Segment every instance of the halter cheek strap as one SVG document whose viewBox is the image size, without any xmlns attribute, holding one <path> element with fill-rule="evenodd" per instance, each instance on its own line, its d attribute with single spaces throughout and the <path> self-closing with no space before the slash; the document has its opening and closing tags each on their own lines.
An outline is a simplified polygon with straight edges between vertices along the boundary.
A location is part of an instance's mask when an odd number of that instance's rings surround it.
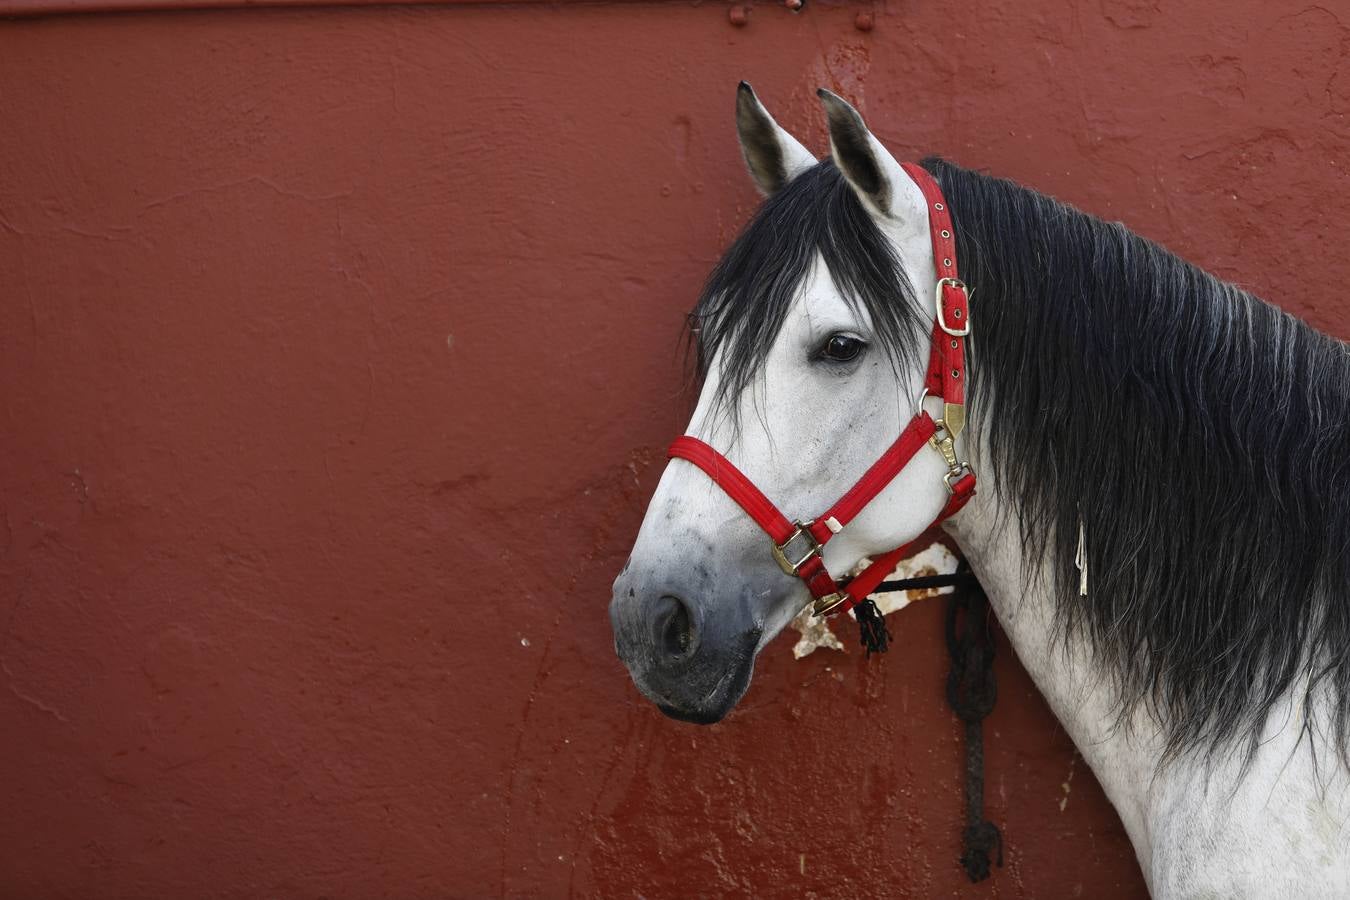
<svg viewBox="0 0 1350 900">
<path fill-rule="evenodd" d="M 940 452 L 949 469 L 944 478 L 950 496 L 933 525 L 955 514 L 975 492 L 975 472 L 956 456 L 955 441 L 965 426 L 965 340 L 971 331 L 967 288 L 957 275 L 954 233 L 950 215 L 939 186 L 921 166 L 902 164 L 924 195 L 928 212 L 936 275 L 935 318 L 924 394 L 942 398 L 944 416 L 936 422 L 921 407 L 891 446 L 835 504 L 814 520 L 791 521 L 728 459 L 705 442 L 687 435 L 674 439 L 667 456 L 683 459 L 699 467 L 771 537 L 773 557 L 785 573 L 803 579 L 814 598 L 813 615 L 836 615 L 859 606 L 920 540 L 916 539 L 876 558 L 865 570 L 841 586 L 826 569 L 821 554 L 824 545 L 852 521 L 927 444 Z M 885 649 L 885 640 L 878 637 L 875 648 L 868 642 L 865 630 L 865 643 L 871 649 Z M 879 615 L 874 608 L 868 614 L 884 633 Z"/>
</svg>

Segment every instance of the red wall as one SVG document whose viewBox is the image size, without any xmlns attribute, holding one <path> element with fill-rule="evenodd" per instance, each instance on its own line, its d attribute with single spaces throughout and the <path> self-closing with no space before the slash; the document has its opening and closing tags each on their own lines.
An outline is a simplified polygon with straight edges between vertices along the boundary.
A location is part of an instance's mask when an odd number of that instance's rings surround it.
<svg viewBox="0 0 1350 900">
<path fill-rule="evenodd" d="M 1007 837 L 1007 867 L 976 889 L 959 874 L 960 740 L 943 702 L 939 606 L 910 608 L 896 623 L 903 645 L 880 661 L 823 652 L 795 663 L 787 637 L 769 647 L 744 705 L 721 725 L 701 729 L 668 721 L 638 696 L 613 653 L 605 606 L 672 436 L 685 422 L 680 327 L 704 274 L 756 203 L 733 142 L 733 85 L 746 77 L 785 124 L 823 151 L 816 86 L 853 98 L 900 156 L 935 152 L 1018 179 L 1127 224 L 1345 338 L 1350 217 L 1350 15 L 1251 0 L 1201 3 L 1112 0 L 1070 8 L 1045 0 L 824 7 L 758 6 L 738 29 L 721 3 L 249 10 L 56 17 L 0 21 L 0 841 L 0 895 L 32 897 L 708 896 L 1142 896 L 1137 863 L 1106 802 L 1009 652 L 997 661 L 1002 695 L 989 727 L 989 809 Z M 876 13 L 870 33 L 854 25 L 860 9 Z"/>
</svg>

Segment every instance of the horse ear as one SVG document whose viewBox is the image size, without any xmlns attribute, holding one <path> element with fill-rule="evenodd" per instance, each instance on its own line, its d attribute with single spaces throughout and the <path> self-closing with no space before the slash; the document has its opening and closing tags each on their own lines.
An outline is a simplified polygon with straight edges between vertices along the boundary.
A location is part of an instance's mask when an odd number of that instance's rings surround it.
<svg viewBox="0 0 1350 900">
<path fill-rule="evenodd" d="M 897 185 L 903 188 L 910 180 L 893 156 L 871 133 L 854 107 L 833 93 L 823 88 L 817 92 L 826 110 L 831 149 L 835 164 L 867 207 L 881 217 L 897 217 L 907 197 L 897 197 Z"/>
<path fill-rule="evenodd" d="M 804 170 L 815 165 L 817 161 L 804 146 L 777 124 L 760 102 L 749 84 L 743 81 L 738 86 L 736 110 L 736 122 L 742 152 L 751 175 L 763 195 L 771 196 Z"/>
</svg>

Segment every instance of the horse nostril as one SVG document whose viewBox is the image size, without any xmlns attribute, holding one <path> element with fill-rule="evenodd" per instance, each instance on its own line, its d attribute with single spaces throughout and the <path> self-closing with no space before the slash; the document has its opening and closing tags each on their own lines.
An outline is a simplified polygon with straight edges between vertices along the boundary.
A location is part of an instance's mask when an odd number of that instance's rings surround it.
<svg viewBox="0 0 1350 900">
<path fill-rule="evenodd" d="M 682 599 L 669 595 L 661 596 L 655 624 L 659 646 L 669 658 L 678 660 L 691 656 L 697 648 L 697 635 L 688 605 Z"/>
</svg>

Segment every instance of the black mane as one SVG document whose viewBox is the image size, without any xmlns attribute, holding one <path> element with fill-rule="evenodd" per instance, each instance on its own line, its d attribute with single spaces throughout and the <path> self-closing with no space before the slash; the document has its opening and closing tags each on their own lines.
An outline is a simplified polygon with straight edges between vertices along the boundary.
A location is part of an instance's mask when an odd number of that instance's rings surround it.
<svg viewBox="0 0 1350 900">
<path fill-rule="evenodd" d="M 1017 185 L 928 159 L 951 207 L 963 276 L 972 287 L 972 413 L 985 423 L 997 486 L 1016 511 L 1027 556 L 1052 558 L 1066 633 L 1083 633 L 1119 680 L 1126 712 L 1143 704 L 1164 727 L 1170 755 L 1198 745 L 1213 751 L 1237 737 L 1255 743 L 1273 706 L 1291 689 L 1304 706 L 1303 729 L 1314 727 L 1314 694 L 1328 688 L 1336 745 L 1345 756 L 1350 682 L 1350 349 L 1261 300 L 1194 267 L 1116 223 L 1107 223 Z M 1089 592 L 1080 598 L 1074 560 L 1081 520 L 1087 539 Z"/>
<path fill-rule="evenodd" d="M 1064 634 L 1084 636 L 1121 689 L 1122 716 L 1142 706 L 1163 726 L 1169 756 L 1195 748 L 1213 752 L 1240 740 L 1253 750 L 1273 706 L 1287 693 L 1304 702 L 1304 730 L 1326 725 L 1344 759 L 1350 722 L 1350 373 L 1350 348 L 1125 229 L 1008 182 L 928 159 L 923 164 L 940 182 L 955 221 L 961 274 L 972 287 L 971 417 L 985 428 L 994 482 L 1016 518 L 1027 559 L 1050 559 Z M 702 362 L 723 351 L 725 397 L 741 391 L 761 364 L 817 248 L 844 294 L 871 314 L 879 340 L 899 363 L 920 366 L 918 308 L 891 248 L 832 165 L 825 161 L 770 198 L 714 272 L 695 313 Z M 1081 598 L 1075 559 L 1081 526 L 1086 537 L 1090 590 Z M 1331 722 L 1316 723 L 1314 696 L 1330 702 Z"/>
</svg>

